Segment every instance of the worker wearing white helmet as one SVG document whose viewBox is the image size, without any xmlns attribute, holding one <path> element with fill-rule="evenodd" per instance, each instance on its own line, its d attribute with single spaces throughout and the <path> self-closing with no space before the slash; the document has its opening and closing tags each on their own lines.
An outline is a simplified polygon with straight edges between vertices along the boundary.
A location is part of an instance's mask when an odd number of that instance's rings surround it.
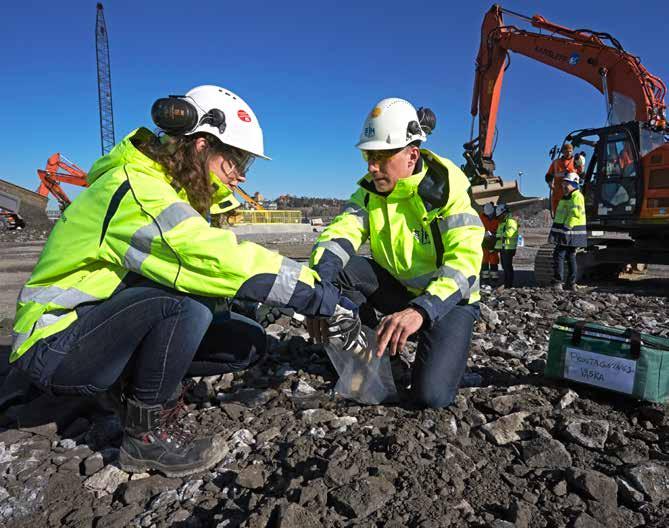
<svg viewBox="0 0 669 528">
<path fill-rule="evenodd" d="M 412 334 L 419 333 L 419 343 L 412 375 L 412 392 L 416 403 L 431 407 L 445 407 L 453 401 L 465 369 L 473 325 L 479 313 L 479 273 L 481 266 L 484 229 L 468 195 L 469 181 L 459 168 L 449 160 L 420 147 L 436 126 L 436 116 L 427 108 L 415 109 L 411 102 L 398 98 L 386 98 L 374 105 L 365 119 L 357 146 L 361 150 L 367 169 L 345 209 L 321 234 L 312 252 L 311 263 L 323 279 L 336 281 L 346 296 L 361 306 L 361 316 L 367 324 L 375 325 L 374 308 L 385 315 L 377 327 L 379 356 L 388 348 L 391 354 L 399 352 Z M 309 323 L 310 334 L 320 342 L 326 339 L 317 320 Z M 357 249 L 368 239 L 373 257 L 367 258 L 356 256 Z"/>
<path fill-rule="evenodd" d="M 553 224 L 549 236 L 549 241 L 556 244 L 553 256 L 555 274 L 552 282 L 557 289 L 563 289 L 563 283 L 565 288 L 569 290 L 576 290 L 577 269 L 576 252 L 577 248 L 587 246 L 587 235 L 585 205 L 583 194 L 578 190 L 580 180 L 579 175 L 574 172 L 570 172 L 565 175 L 561 182 L 563 195 L 558 204 Z M 566 259 L 569 270 L 565 278 L 564 265 Z"/>
<path fill-rule="evenodd" d="M 495 204 L 491 202 L 485 204 L 482 211 L 479 215 L 483 225 L 486 231 L 483 243 L 483 255 L 482 266 L 480 275 L 481 281 L 490 281 L 496 283 L 499 277 L 500 252 L 495 250 L 496 236 L 499 220 L 495 213 Z"/>
<path fill-rule="evenodd" d="M 156 135 L 144 127 L 134 131 L 94 164 L 88 175 L 88 187 L 71 204 L 54 227 L 34 271 L 19 295 L 10 362 L 28 374 L 38 387 L 56 394 L 96 394 L 111 389 L 125 424 L 119 463 L 127 471 L 157 470 L 174 477 L 205 470 L 218 462 L 227 450 L 219 437 L 191 439 L 181 425 L 174 393 L 183 377 L 219 374 L 244 368 L 257 359 L 267 346 L 264 331 L 257 324 L 227 311 L 212 325 L 214 300 L 225 297 L 289 307 L 311 316 L 352 316 L 353 312 L 337 305 L 345 302 L 332 284 L 322 282 L 312 269 L 250 242 L 238 243 L 233 232 L 211 227 L 207 220 L 211 206 L 230 196 L 233 188 L 244 179 L 254 158 L 265 158 L 262 130 L 251 107 L 235 93 L 217 86 L 200 86 L 181 96 L 171 96 L 155 101 L 151 114 L 162 135 Z"/>
</svg>

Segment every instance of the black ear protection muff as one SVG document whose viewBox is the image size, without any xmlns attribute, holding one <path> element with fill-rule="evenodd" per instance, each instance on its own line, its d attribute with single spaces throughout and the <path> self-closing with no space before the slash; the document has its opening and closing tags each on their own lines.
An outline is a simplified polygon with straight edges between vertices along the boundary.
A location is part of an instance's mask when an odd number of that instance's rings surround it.
<svg viewBox="0 0 669 528">
<path fill-rule="evenodd" d="M 187 100 L 179 96 L 170 96 L 166 98 L 161 98 L 154 102 L 151 109 L 151 117 L 156 126 L 170 135 L 176 136 L 185 134 L 194 128 L 198 122 L 198 115 L 197 110 L 194 105 Z"/>
<path fill-rule="evenodd" d="M 210 109 L 198 122 L 198 113 L 196 107 L 189 101 L 182 96 L 176 96 L 172 95 L 166 98 L 161 98 L 154 102 L 151 109 L 151 117 L 156 126 L 165 132 L 169 135 L 176 136 L 183 135 L 191 131 L 201 124 L 207 124 L 218 129 L 222 135 L 226 127 L 225 114 L 219 109 Z"/>
<path fill-rule="evenodd" d="M 428 108 L 424 107 L 420 107 L 417 112 L 421 129 L 426 135 L 430 135 L 436 127 L 436 116 L 432 110 Z"/>
</svg>

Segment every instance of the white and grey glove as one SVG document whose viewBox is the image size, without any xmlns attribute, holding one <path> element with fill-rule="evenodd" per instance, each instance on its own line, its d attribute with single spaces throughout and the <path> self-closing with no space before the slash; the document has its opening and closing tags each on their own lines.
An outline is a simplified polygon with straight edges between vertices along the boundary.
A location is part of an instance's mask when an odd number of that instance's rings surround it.
<svg viewBox="0 0 669 528">
<path fill-rule="evenodd" d="M 362 330 L 362 324 L 359 317 L 357 306 L 351 301 L 345 297 L 341 297 L 340 302 L 337 306 L 333 315 L 327 321 L 327 335 L 330 340 L 335 339 L 340 340 L 342 348 L 347 351 L 357 354 L 368 347 L 368 342 L 365 334 Z"/>
</svg>

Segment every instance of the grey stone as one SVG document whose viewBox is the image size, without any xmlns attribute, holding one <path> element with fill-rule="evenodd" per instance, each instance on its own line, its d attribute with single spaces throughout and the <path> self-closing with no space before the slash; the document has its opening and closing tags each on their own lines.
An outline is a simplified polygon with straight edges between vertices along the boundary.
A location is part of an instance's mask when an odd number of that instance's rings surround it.
<svg viewBox="0 0 669 528">
<path fill-rule="evenodd" d="M 278 524 L 279 528 L 318 528 L 322 526 L 318 516 L 313 513 L 309 510 L 297 504 L 291 503 L 281 511 Z"/>
<path fill-rule="evenodd" d="M 201 478 L 196 480 L 192 480 L 185 483 L 183 485 L 178 491 L 179 495 L 179 501 L 184 502 L 184 501 L 195 500 L 201 493 L 200 488 L 203 486 L 204 482 Z"/>
<path fill-rule="evenodd" d="M 557 407 L 561 409 L 565 409 L 578 399 L 578 393 L 571 389 L 568 389 L 563 395 L 560 400 L 557 404 Z"/>
<path fill-rule="evenodd" d="M 353 425 L 358 423 L 358 419 L 353 416 L 344 416 L 340 417 L 336 417 L 328 424 L 333 428 L 338 429 L 344 427 L 349 427 Z"/>
<path fill-rule="evenodd" d="M 573 464 L 571 456 L 562 443 L 556 440 L 543 437 L 539 437 L 528 441 L 522 442 L 522 452 L 523 458 L 529 467 L 552 467 L 556 468 L 561 467 L 569 467 Z"/>
<path fill-rule="evenodd" d="M 603 449 L 606 443 L 610 426 L 609 422 L 605 420 L 572 420 L 566 427 L 563 433 L 566 438 L 588 448 L 595 449 Z"/>
<path fill-rule="evenodd" d="M 318 408 L 319 409 L 308 409 L 301 412 L 301 417 L 305 424 L 310 425 L 317 425 L 329 422 L 337 418 L 337 416 L 331 411 L 326 410 Z"/>
<path fill-rule="evenodd" d="M 496 445 L 505 445 L 509 443 L 520 439 L 518 432 L 522 430 L 525 418 L 531 414 L 527 412 L 517 412 L 502 417 L 494 421 L 484 425 L 481 428 L 488 437 L 495 441 Z"/>
<path fill-rule="evenodd" d="M 271 441 L 275 438 L 281 435 L 280 428 L 278 427 L 271 427 L 266 430 L 261 432 L 257 435 L 256 440 L 259 445 L 262 445 Z"/>
<path fill-rule="evenodd" d="M 57 444 L 61 447 L 65 449 L 71 449 L 75 448 L 77 444 L 75 440 L 68 438 L 62 440 Z"/>
<path fill-rule="evenodd" d="M 335 509 L 340 514 L 350 518 L 360 518 L 368 516 L 382 507 L 390 500 L 395 493 L 395 487 L 389 482 L 382 478 L 376 477 L 365 477 L 361 479 L 345 485 L 330 492 L 328 496 L 328 501 Z"/>
<path fill-rule="evenodd" d="M 178 501 L 178 494 L 177 490 L 171 489 L 163 492 L 153 498 L 149 504 L 149 508 L 153 510 L 157 510 L 165 506 L 170 505 Z"/>
<path fill-rule="evenodd" d="M 573 524 L 573 528 L 606 528 L 605 525 L 600 523 L 595 519 L 586 513 L 581 513 L 576 519 Z"/>
<path fill-rule="evenodd" d="M 97 521 L 96 528 L 119 528 L 129 526 L 131 521 L 141 514 L 144 510 L 142 506 L 136 504 L 132 504 L 115 511 L 109 513 L 103 516 Z"/>
<path fill-rule="evenodd" d="M 236 477 L 236 482 L 239 486 L 250 489 L 257 490 L 262 489 L 265 485 L 265 469 L 263 464 L 251 464 L 239 472 Z"/>
<path fill-rule="evenodd" d="M 89 456 L 81 463 L 81 467 L 82 473 L 86 476 L 90 476 L 101 470 L 104 466 L 104 462 L 103 457 L 101 453 L 94 453 Z"/>
<path fill-rule="evenodd" d="M 639 503 L 643 503 L 645 498 L 643 493 L 634 488 L 628 481 L 620 477 L 616 477 L 616 482 L 618 485 L 618 493 L 623 503 L 633 507 L 637 507 Z"/>
<path fill-rule="evenodd" d="M 181 484 L 181 480 L 164 477 L 160 475 L 152 475 L 150 477 L 138 480 L 134 480 L 121 484 L 118 489 L 121 500 L 127 505 L 137 503 L 143 505 L 153 497 L 169 490 L 176 490 Z"/>
<path fill-rule="evenodd" d="M 293 390 L 293 396 L 300 397 L 307 396 L 315 393 L 317 391 L 313 387 L 303 380 L 300 379 L 295 386 Z"/>
<path fill-rule="evenodd" d="M 84 482 L 84 487 L 96 493 L 98 497 L 114 493 L 120 484 L 129 480 L 129 475 L 123 471 L 111 465 L 109 465 L 88 478 Z"/>
<path fill-rule="evenodd" d="M 618 485 L 614 479 L 596 471 L 592 470 L 583 470 L 575 468 L 571 468 L 567 470 L 567 477 L 571 486 L 588 498 L 593 499 L 612 507 L 617 507 L 617 501 Z"/>
<path fill-rule="evenodd" d="M 648 461 L 629 468 L 625 468 L 625 473 L 629 480 L 634 486 L 645 494 L 653 502 L 658 502 L 663 500 L 669 498 L 669 467 L 664 464 Z"/>
</svg>

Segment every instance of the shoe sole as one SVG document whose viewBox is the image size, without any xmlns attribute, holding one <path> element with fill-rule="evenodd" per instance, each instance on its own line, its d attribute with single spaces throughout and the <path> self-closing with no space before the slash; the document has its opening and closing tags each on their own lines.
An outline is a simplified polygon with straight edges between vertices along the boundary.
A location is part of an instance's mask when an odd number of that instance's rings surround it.
<svg viewBox="0 0 669 528">
<path fill-rule="evenodd" d="M 120 449 L 119 460 L 119 465 L 122 470 L 129 473 L 140 473 L 152 470 L 156 470 L 168 477 L 182 477 L 205 471 L 217 464 L 228 454 L 229 450 L 226 442 L 220 437 L 214 437 L 211 448 L 207 451 L 205 460 L 194 464 L 174 465 L 170 466 L 162 464 L 154 460 L 137 459 L 128 454 L 123 448 Z"/>
</svg>

